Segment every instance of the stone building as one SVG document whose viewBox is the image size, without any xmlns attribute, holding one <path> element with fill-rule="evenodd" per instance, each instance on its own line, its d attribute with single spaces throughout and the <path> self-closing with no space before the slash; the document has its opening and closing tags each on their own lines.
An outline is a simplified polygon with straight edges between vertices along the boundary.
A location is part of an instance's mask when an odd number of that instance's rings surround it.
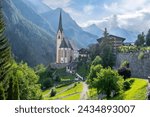
<svg viewBox="0 0 150 117">
<path fill-rule="evenodd" d="M 73 47 L 71 41 L 69 40 L 65 37 L 62 25 L 62 16 L 60 11 L 60 13 L 59 22 L 57 34 L 56 39 L 56 63 L 59 64 L 65 64 L 70 63 L 76 59 L 77 56 L 78 58 L 76 51 Z"/>
</svg>

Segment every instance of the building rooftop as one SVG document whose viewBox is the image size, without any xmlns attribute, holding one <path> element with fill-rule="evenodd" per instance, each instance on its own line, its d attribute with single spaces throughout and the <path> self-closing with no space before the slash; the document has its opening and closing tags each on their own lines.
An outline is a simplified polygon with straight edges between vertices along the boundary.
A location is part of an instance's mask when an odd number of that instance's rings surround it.
<svg viewBox="0 0 150 117">
<path fill-rule="evenodd" d="M 120 40 L 122 40 L 122 42 L 125 41 L 125 38 L 113 35 L 109 35 L 109 39 L 115 39 L 113 38 Z M 103 37 L 100 38 L 96 40 L 100 43 L 101 43 L 101 41 L 105 38 Z"/>
<path fill-rule="evenodd" d="M 64 38 L 63 39 L 61 43 L 59 48 L 69 48 Z"/>
</svg>

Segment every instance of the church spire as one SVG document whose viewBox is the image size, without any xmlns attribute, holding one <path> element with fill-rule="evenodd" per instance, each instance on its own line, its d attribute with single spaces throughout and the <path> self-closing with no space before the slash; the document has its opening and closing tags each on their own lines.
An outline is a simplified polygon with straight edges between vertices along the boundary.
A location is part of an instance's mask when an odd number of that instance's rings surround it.
<svg viewBox="0 0 150 117">
<path fill-rule="evenodd" d="M 58 32 L 60 29 L 61 33 L 63 30 L 62 23 L 62 19 L 61 10 L 60 12 L 59 23 Z"/>
</svg>

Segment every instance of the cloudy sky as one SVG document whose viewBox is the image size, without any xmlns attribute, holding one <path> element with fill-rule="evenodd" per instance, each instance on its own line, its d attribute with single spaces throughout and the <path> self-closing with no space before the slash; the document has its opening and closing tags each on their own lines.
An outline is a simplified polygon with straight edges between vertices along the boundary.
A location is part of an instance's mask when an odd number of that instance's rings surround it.
<svg viewBox="0 0 150 117">
<path fill-rule="evenodd" d="M 71 15 L 71 16 L 81 27 L 87 26 L 94 23 L 98 25 L 99 27 L 105 25 L 107 25 L 111 23 L 111 25 L 115 25 L 133 30 L 137 30 L 144 31 L 148 29 L 150 25 L 150 0 L 43 0 L 43 2 L 52 8 L 58 8 L 58 7 L 62 8 Z"/>
</svg>

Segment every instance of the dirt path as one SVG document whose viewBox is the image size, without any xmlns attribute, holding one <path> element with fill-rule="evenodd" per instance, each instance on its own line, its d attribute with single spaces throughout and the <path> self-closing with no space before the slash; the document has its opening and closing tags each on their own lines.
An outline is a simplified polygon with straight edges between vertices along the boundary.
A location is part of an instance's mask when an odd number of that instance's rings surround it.
<svg viewBox="0 0 150 117">
<path fill-rule="evenodd" d="M 88 98 L 87 94 L 88 90 L 88 84 L 87 86 L 86 82 L 82 82 L 83 84 L 83 91 L 82 91 L 80 96 L 80 100 L 87 100 Z"/>
</svg>

